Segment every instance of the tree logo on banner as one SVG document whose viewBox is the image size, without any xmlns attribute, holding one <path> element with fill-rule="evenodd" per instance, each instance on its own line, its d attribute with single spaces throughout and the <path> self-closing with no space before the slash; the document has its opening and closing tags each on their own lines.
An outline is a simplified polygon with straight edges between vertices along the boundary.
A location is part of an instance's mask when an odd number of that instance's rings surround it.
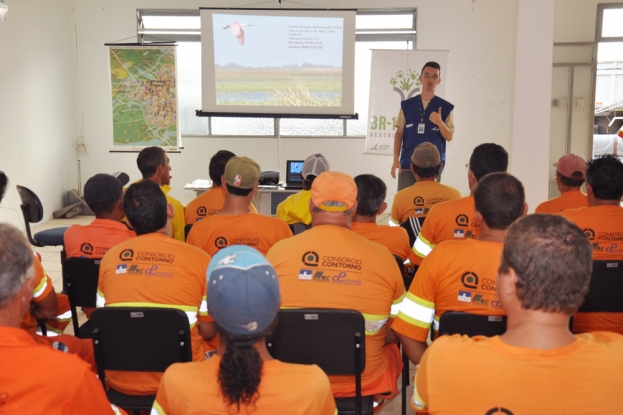
<svg viewBox="0 0 623 415">
<path fill-rule="evenodd" d="M 390 79 L 389 83 L 393 86 L 393 90 L 397 92 L 400 96 L 402 101 L 406 99 L 411 98 L 414 94 L 419 93 L 421 89 L 420 87 L 421 83 L 419 79 L 419 73 L 413 72 L 410 68 L 406 75 L 402 70 L 398 70 L 394 76 Z M 416 88 L 411 89 L 414 85 Z"/>
</svg>

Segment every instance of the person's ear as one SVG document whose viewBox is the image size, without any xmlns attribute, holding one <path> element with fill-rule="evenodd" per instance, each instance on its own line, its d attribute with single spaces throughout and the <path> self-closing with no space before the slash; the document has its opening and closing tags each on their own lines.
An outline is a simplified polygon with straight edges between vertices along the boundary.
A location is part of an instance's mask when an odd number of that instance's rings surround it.
<svg viewBox="0 0 623 415">
<path fill-rule="evenodd" d="M 385 202 L 384 201 L 379 209 L 376 213 L 377 216 L 382 214 L 387 208 L 388 204 Z"/>
<path fill-rule="evenodd" d="M 586 186 L 587 196 L 592 197 L 594 197 L 594 193 L 591 186 L 588 182 L 586 182 Z"/>
<path fill-rule="evenodd" d="M 476 210 L 475 212 L 474 210 L 474 216 L 476 220 L 476 221 L 482 229 L 482 224 L 486 224 L 483 217 L 481 213 Z"/>
<path fill-rule="evenodd" d="M 528 211 L 528 207 L 529 208 L 527 203 L 524 203 L 524 208 L 522 216 L 523 216 L 527 215 Z"/>
<path fill-rule="evenodd" d="M 175 215 L 175 209 L 173 205 L 173 204 L 168 203 L 170 204 L 167 204 L 167 218 L 169 219 L 173 219 Z"/>
</svg>

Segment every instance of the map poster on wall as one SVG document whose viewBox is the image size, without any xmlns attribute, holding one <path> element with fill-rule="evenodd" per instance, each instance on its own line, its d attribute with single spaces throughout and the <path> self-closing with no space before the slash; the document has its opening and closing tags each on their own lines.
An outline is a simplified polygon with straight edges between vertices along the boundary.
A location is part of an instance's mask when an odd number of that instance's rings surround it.
<svg viewBox="0 0 623 415">
<path fill-rule="evenodd" d="M 139 151 L 148 146 L 160 146 L 169 151 L 179 150 L 181 144 L 179 122 L 176 61 L 176 46 L 170 45 L 135 45 L 127 46 L 108 45 L 112 99 L 113 131 L 113 151 Z"/>
<path fill-rule="evenodd" d="M 421 90 L 420 73 L 424 64 L 429 61 L 434 61 L 440 64 L 442 81 L 435 90 L 436 95 L 443 98 L 445 94 L 445 82 L 448 72 L 446 63 L 448 51 L 417 50 L 372 50 L 371 61 L 369 105 L 368 122 L 364 154 L 393 155 L 394 149 L 395 124 L 401 107 L 401 102 L 419 94 Z"/>
</svg>

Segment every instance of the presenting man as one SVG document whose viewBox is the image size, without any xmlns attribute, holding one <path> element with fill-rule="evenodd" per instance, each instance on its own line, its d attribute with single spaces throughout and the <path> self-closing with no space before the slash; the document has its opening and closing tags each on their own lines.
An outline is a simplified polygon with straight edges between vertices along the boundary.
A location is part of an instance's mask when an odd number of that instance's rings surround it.
<svg viewBox="0 0 623 415">
<path fill-rule="evenodd" d="M 394 158 L 391 171 L 392 177 L 396 178 L 396 170 L 400 169 L 398 185 L 398 191 L 413 184 L 414 180 L 410 170 L 410 159 L 416 146 L 424 142 L 431 142 L 438 148 L 443 167 L 446 163 L 446 142 L 452 140 L 454 131 L 453 116 L 454 105 L 435 95 L 435 89 L 441 81 L 440 74 L 441 68 L 437 62 L 427 62 L 422 69 L 419 79 L 422 85 L 422 92 L 414 97 L 401 102 L 401 108 L 395 125 L 396 129 L 394 140 Z"/>
<path fill-rule="evenodd" d="M 524 217 L 510 226 L 505 237 L 502 258 L 497 280 L 497 294 L 508 317 L 506 333 L 493 337 L 444 336 L 434 341 L 422 358 L 416 377 L 412 404 L 420 413 L 480 415 L 561 414 L 623 414 L 623 395 L 620 391 L 623 380 L 623 337 L 619 334 L 600 332 L 573 335 L 569 330 L 569 320 L 583 302 L 591 275 L 591 246 L 580 229 L 560 216 L 538 214 Z"/>
<path fill-rule="evenodd" d="M 535 213 L 548 213 L 555 214 L 566 209 L 576 209 L 590 206 L 587 195 L 581 191 L 581 187 L 584 183 L 586 178 L 586 164 L 585 160 L 578 156 L 573 154 L 569 154 L 560 158 L 558 162 L 554 164 L 556 171 L 555 177 L 557 187 L 561 194 L 560 196 L 542 203 L 535 208 Z"/>
<path fill-rule="evenodd" d="M 324 172 L 315 179 L 311 191 L 310 209 L 312 216 L 312 228 L 289 239 L 276 243 L 267 254 L 267 258 L 274 266 L 279 278 L 283 307 L 324 308 L 353 309 L 363 313 L 366 326 L 366 365 L 362 376 L 362 395 L 383 395 L 386 399 L 397 395 L 397 381 L 402 365 L 397 345 L 391 341 L 386 344 L 388 328 L 405 294 L 404 284 L 396 261 L 387 248 L 366 239 L 351 231 L 352 218 L 357 209 L 357 188 L 353 179 L 345 174 L 337 172 Z M 353 376 L 330 376 L 334 397 L 355 396 L 355 388 Z"/>
</svg>

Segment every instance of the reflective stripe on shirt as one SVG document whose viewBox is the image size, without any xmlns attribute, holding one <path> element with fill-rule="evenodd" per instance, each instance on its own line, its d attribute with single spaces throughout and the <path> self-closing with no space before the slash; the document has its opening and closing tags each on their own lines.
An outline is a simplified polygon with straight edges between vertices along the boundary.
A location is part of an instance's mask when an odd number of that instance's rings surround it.
<svg viewBox="0 0 623 415">
<path fill-rule="evenodd" d="M 206 296 L 203 296 L 203 298 L 199 308 L 199 313 L 201 316 L 205 316 L 208 315 L 208 309 Z"/>
<path fill-rule="evenodd" d="M 389 315 L 385 314 L 386 315 L 379 315 L 362 313 L 365 321 L 365 335 L 373 335 L 379 333 L 385 325 L 389 319 Z"/>
<path fill-rule="evenodd" d="M 39 285 L 33 289 L 33 298 L 37 298 L 41 296 L 47 287 L 47 276 L 44 275 Z"/>
<path fill-rule="evenodd" d="M 96 306 L 97 308 L 104 307 L 105 305 L 105 299 L 102 293 L 98 289 L 96 297 Z"/>
<path fill-rule="evenodd" d="M 419 234 L 413 246 L 413 250 L 416 255 L 422 258 L 426 257 L 431 252 L 435 245 L 429 242 L 420 234 Z"/>
<path fill-rule="evenodd" d="M 391 307 L 390 316 L 392 318 L 396 316 L 400 310 L 403 301 L 405 297 L 406 293 L 405 293 L 398 299 L 394 301 Z"/>
<path fill-rule="evenodd" d="M 400 222 L 395 221 L 394 219 L 390 217 L 389 224 L 389 226 L 400 226 Z"/>
<path fill-rule="evenodd" d="M 150 415 L 166 415 L 166 413 L 163 409 L 158 403 L 157 401 L 154 401 L 153 406 L 151 410 Z"/>
<path fill-rule="evenodd" d="M 434 303 L 420 298 L 408 292 L 402 303 L 402 305 L 397 317 L 411 324 L 427 329 L 430 327 L 434 320 L 435 307 Z"/>
<path fill-rule="evenodd" d="M 426 406 L 422 399 L 419 395 L 417 391 L 417 389 L 414 381 L 413 405 L 418 409 L 416 410 L 421 411 L 425 410 Z"/>
</svg>

